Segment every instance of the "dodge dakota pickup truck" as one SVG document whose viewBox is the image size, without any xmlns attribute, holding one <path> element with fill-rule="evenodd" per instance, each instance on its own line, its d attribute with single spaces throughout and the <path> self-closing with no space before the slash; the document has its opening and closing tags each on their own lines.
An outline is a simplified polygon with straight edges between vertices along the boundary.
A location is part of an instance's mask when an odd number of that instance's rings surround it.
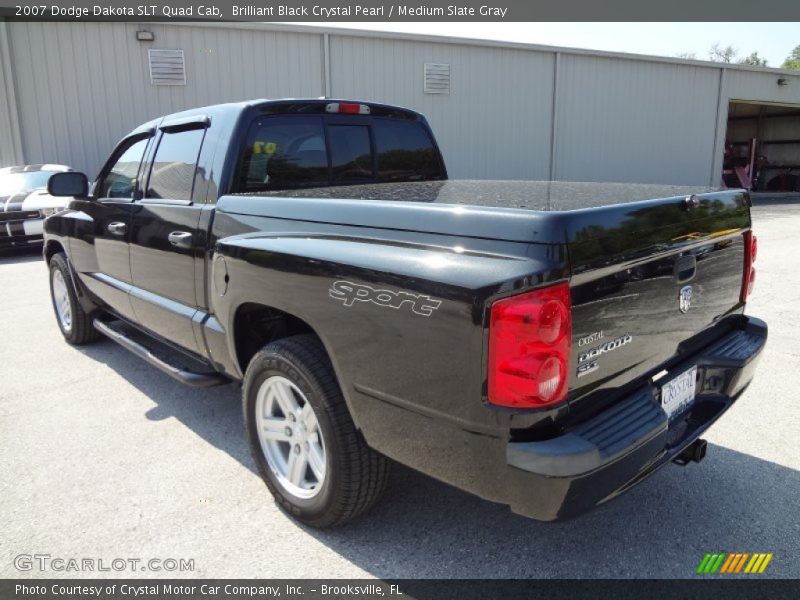
<svg viewBox="0 0 800 600">
<path fill-rule="evenodd" d="M 50 194 L 74 197 L 68 209 L 45 220 L 45 249 L 56 321 L 67 343 L 84 344 L 104 335 L 190 387 L 240 381 L 246 434 L 257 468 L 281 508 L 310 526 L 332 527 L 365 512 L 382 493 L 391 459 L 539 521 L 570 517 L 615 497 L 667 463 L 700 462 L 707 448 L 700 435 L 734 404 L 749 383 L 768 335 L 765 323 L 743 312 L 755 278 L 756 246 L 747 191 L 645 185 L 515 181 L 451 181 L 426 118 L 403 108 L 367 102 L 322 99 L 248 102 L 207 107 L 162 117 L 142 125 L 121 141 L 89 190 L 86 176 L 76 172 L 54 174 L 47 183 Z"/>
</svg>

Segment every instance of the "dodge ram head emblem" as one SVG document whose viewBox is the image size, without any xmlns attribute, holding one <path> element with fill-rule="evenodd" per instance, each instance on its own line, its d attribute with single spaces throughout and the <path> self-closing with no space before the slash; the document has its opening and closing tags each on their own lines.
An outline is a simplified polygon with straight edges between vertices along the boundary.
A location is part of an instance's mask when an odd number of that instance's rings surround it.
<svg viewBox="0 0 800 600">
<path fill-rule="evenodd" d="M 685 286 L 680 290 L 679 297 L 679 308 L 682 313 L 687 313 L 689 309 L 691 304 L 692 294 L 692 286 Z"/>
<path fill-rule="evenodd" d="M 343 302 L 345 306 L 350 307 L 356 302 L 369 302 L 380 306 L 398 309 L 405 305 L 410 308 L 412 312 L 418 315 L 428 317 L 432 315 L 433 311 L 439 308 L 441 301 L 426 295 L 421 295 L 403 291 L 396 292 L 388 289 L 376 289 L 366 285 L 340 280 L 334 282 L 329 291 L 330 298 Z"/>
</svg>

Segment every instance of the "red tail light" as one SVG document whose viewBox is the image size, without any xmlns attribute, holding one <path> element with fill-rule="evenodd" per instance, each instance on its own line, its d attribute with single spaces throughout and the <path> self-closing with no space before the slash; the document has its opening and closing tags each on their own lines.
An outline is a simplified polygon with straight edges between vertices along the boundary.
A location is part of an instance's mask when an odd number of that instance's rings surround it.
<svg viewBox="0 0 800 600">
<path fill-rule="evenodd" d="M 496 405 L 517 408 L 544 408 L 563 402 L 566 398 L 568 385 L 567 369 L 569 364 L 571 340 L 571 307 L 569 287 L 567 283 L 560 283 L 549 287 L 499 300 L 492 305 L 489 332 L 488 401 Z"/>
<path fill-rule="evenodd" d="M 744 252 L 745 250 L 743 276 L 740 294 L 740 302 L 746 302 L 747 297 L 749 296 L 753 289 L 756 277 L 756 273 L 753 264 L 755 262 L 757 254 L 757 237 L 750 231 L 743 233 L 744 241 Z"/>
</svg>

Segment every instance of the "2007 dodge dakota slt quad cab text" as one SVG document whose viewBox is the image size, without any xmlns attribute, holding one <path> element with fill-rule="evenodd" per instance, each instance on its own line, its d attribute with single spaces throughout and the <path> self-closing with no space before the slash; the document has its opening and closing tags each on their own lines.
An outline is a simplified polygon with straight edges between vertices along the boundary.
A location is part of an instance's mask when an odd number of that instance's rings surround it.
<svg viewBox="0 0 800 600">
<path fill-rule="evenodd" d="M 45 220 L 45 249 L 57 322 L 67 342 L 83 345 L 102 333 L 182 382 L 198 387 L 241 380 L 246 431 L 257 467 L 281 507 L 310 526 L 330 527 L 366 511 L 386 485 L 388 457 L 535 519 L 552 520 L 577 514 L 628 489 L 667 462 L 700 461 L 706 449 L 700 435 L 734 403 L 750 381 L 767 336 L 767 325 L 743 312 L 754 279 L 756 252 L 747 193 L 644 185 L 507 181 L 447 181 L 444 163 L 425 118 L 411 110 L 371 103 L 329 100 L 285 100 L 219 105 L 163 117 L 139 127 L 118 145 L 89 192 L 86 176 L 72 171 L 52 176 L 49 193 L 74 197 L 69 209 Z"/>
</svg>

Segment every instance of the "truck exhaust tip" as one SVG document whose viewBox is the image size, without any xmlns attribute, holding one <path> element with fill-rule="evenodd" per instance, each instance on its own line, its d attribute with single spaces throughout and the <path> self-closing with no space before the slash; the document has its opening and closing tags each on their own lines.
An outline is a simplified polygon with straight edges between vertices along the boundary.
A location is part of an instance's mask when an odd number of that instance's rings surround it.
<svg viewBox="0 0 800 600">
<path fill-rule="evenodd" d="M 685 466 L 690 462 L 700 463 L 706 455 L 707 449 L 707 441 L 703 439 L 697 439 L 680 453 L 677 457 L 673 459 L 673 462 L 681 466 Z"/>
</svg>

